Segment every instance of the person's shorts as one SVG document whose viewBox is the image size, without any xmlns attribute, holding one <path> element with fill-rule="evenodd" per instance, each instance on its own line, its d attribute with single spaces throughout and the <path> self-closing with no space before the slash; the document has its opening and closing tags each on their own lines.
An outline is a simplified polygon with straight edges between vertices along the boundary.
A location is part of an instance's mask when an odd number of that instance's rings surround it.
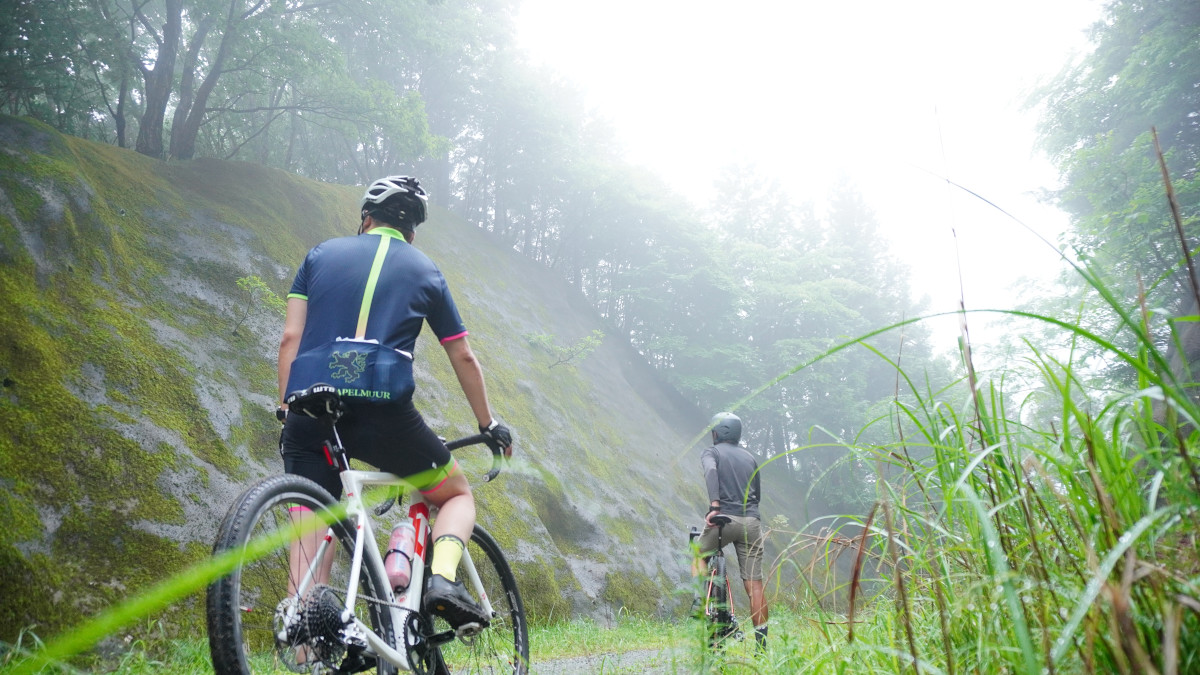
<svg viewBox="0 0 1200 675">
<path fill-rule="evenodd" d="M 762 580 L 762 573 L 764 549 L 764 534 L 760 519 L 751 517 L 729 515 L 732 522 L 720 530 L 722 546 L 732 543 L 736 551 L 740 573 L 743 580 Z M 696 541 L 701 557 L 707 557 L 717 550 L 718 528 L 707 526 Z"/>
<path fill-rule="evenodd" d="M 386 404 L 349 402 L 345 413 L 337 424 L 338 433 L 349 456 L 367 463 L 381 470 L 406 478 L 419 490 L 428 491 L 437 487 L 448 477 L 455 465 L 449 451 L 441 440 L 426 424 L 410 400 Z M 285 471 L 311 479 L 340 499 L 342 487 L 337 470 L 330 463 L 323 446 L 332 436 L 327 423 L 303 415 L 289 413 L 281 437 L 280 451 L 283 458 Z"/>
</svg>

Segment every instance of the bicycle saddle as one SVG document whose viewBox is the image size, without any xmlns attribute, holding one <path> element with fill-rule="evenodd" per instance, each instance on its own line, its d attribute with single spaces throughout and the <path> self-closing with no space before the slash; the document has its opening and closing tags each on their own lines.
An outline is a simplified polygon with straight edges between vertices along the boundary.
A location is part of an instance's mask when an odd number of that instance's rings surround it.
<svg viewBox="0 0 1200 675">
<path fill-rule="evenodd" d="M 306 415 L 313 418 L 320 419 L 328 417 L 336 420 L 344 411 L 344 407 L 336 388 L 331 385 L 323 383 L 318 383 L 307 388 L 295 391 L 289 394 L 285 400 L 289 411 Z"/>
<path fill-rule="evenodd" d="M 732 521 L 731 517 L 724 515 L 719 514 L 712 516 L 711 521 L 712 525 L 719 527 L 722 527 L 731 523 Z"/>
</svg>

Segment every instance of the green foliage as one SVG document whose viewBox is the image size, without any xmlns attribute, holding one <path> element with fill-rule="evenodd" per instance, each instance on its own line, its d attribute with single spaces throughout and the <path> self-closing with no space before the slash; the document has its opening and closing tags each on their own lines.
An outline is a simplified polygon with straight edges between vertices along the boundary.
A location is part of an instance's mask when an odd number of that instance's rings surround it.
<svg viewBox="0 0 1200 675">
<path fill-rule="evenodd" d="M 111 140 L 116 129 L 98 122 L 97 117 L 118 104 L 114 97 L 106 100 L 110 84 L 129 77 L 131 65 L 122 60 L 120 45 L 124 41 L 120 25 L 108 20 L 86 2 L 72 0 L 50 3 L 17 0 L 4 5 L 5 21 L 0 26 L 0 89 L 5 93 L 0 113 L 33 116 L 66 133 L 99 140 Z"/>
<path fill-rule="evenodd" d="M 239 328 L 245 320 L 249 318 L 254 311 L 262 308 L 281 316 L 286 314 L 287 305 L 286 301 L 280 298 L 257 274 L 237 279 L 237 286 L 242 292 L 239 303 L 234 307 L 235 323 L 231 332 L 236 335 Z"/>
<path fill-rule="evenodd" d="M 1040 131 L 1046 148 L 1056 158 L 1064 159 L 1110 142 L 1120 151 L 1132 146 L 1137 139 L 1156 125 L 1166 150 L 1184 150 L 1172 167 L 1184 172 L 1194 168 L 1200 143 L 1200 131 L 1193 121 L 1198 95 L 1195 90 L 1196 73 L 1200 71 L 1200 45 L 1196 45 L 1195 34 L 1200 18 L 1190 0 L 1167 0 L 1148 2 L 1140 0 L 1107 0 L 1104 17 L 1094 25 L 1090 36 L 1095 50 L 1034 95 L 1031 102 L 1045 103 Z"/>
<path fill-rule="evenodd" d="M 583 337 L 573 343 L 566 345 L 559 344 L 556 340 L 555 336 L 547 334 L 527 334 L 523 336 L 529 344 L 546 353 L 555 359 L 548 367 L 552 368 L 562 365 L 566 365 L 577 360 L 583 360 L 602 344 L 604 337 L 604 333 L 598 329 L 594 329 L 591 334 Z"/>
<path fill-rule="evenodd" d="M 1194 4 L 1186 0 L 1155 2 L 1113 0 L 1105 4 L 1105 18 L 1092 29 L 1093 53 L 1032 96 L 1031 103 L 1042 104 L 1041 132 L 1043 146 L 1058 163 L 1064 186 L 1054 197 L 1073 220 L 1063 243 L 1128 306 L 1140 302 L 1150 311 L 1173 317 L 1195 314 L 1193 294 L 1183 252 L 1197 248 L 1200 218 L 1198 170 L 1200 166 L 1200 128 L 1194 123 L 1198 99 L 1195 74 L 1200 68 L 1200 46 L 1195 39 L 1200 23 Z M 1095 285 L 1068 269 L 1062 281 L 1066 291 L 1036 301 L 1039 311 L 1077 321 L 1096 333 L 1120 336 L 1120 319 L 1111 312 L 1109 303 L 1094 292 Z M 1090 345 L 1081 345 L 1107 377 L 1131 384 L 1135 373 L 1122 363 L 1108 364 Z M 1167 188 L 1152 134 L 1155 129 L 1179 208 L 1179 231 L 1166 197 Z M 1158 334 L 1154 340 L 1161 347 L 1174 339 L 1168 330 Z M 1124 332 L 1122 349 L 1137 349 Z"/>
<path fill-rule="evenodd" d="M 247 12 L 231 12 L 226 4 L 201 0 L 149 4 L 105 3 L 102 11 L 82 0 L 51 3 L 16 1 L 0 35 L 0 45 L 9 45 L 0 56 L 0 87 L 8 114 L 31 115 L 67 132 L 128 147 L 135 136 L 138 151 L 155 157 L 244 156 L 312 175 L 358 179 L 338 164 L 391 164 L 412 160 L 435 149 L 421 100 L 405 79 L 383 82 L 378 75 L 395 73 L 394 49 L 351 53 L 363 36 L 383 33 L 395 40 L 395 31 L 387 29 L 432 9 L 402 2 L 375 4 L 369 10 L 328 12 L 322 5 L 291 6 L 267 2 Z"/>
</svg>

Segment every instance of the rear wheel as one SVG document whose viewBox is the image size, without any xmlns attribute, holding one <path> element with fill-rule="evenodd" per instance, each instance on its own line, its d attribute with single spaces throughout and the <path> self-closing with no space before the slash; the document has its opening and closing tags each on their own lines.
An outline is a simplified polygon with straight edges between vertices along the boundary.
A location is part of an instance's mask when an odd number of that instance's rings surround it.
<svg viewBox="0 0 1200 675">
<path fill-rule="evenodd" d="M 731 633 L 733 629 L 732 625 L 733 621 L 731 613 L 727 582 L 726 563 L 724 556 L 719 554 L 713 556 L 710 562 L 710 575 L 708 583 L 708 593 L 706 613 L 709 623 L 709 644 L 713 647 L 718 647 L 725 637 Z"/>
<path fill-rule="evenodd" d="M 476 525 L 467 549 L 479 575 L 485 592 L 492 605 L 494 614 L 489 626 L 476 636 L 449 641 L 439 645 L 435 671 L 441 675 L 457 675 L 464 673 L 523 675 L 528 672 L 529 646 L 527 623 L 524 609 L 513 574 L 497 543 L 482 527 Z M 434 633 L 444 633 L 451 628 L 440 618 L 434 618 Z M 459 578 L 471 589 L 464 570 L 460 567 Z"/>
<path fill-rule="evenodd" d="M 355 663 L 366 672 L 393 675 L 398 671 L 391 664 L 362 655 L 339 639 L 340 613 L 348 586 L 355 531 L 329 515 L 328 509 L 336 503 L 328 492 L 309 479 L 287 474 L 267 478 L 249 488 L 234 503 L 219 530 L 214 556 L 239 550 L 245 557 L 232 572 L 208 586 L 207 615 L 210 649 L 215 672 L 219 675 L 245 675 L 278 671 L 309 672 L 318 660 L 334 668 Z M 306 517 L 304 509 L 330 523 L 334 561 L 328 582 L 310 589 L 301 600 L 292 595 L 304 572 L 292 572 L 290 550 L 299 519 Z M 395 634 L 388 609 L 366 598 L 386 598 L 386 582 L 367 564 L 361 566 L 358 594 L 353 613 L 393 647 Z M 261 558 L 251 555 L 264 540 L 270 542 Z M 307 570 L 312 561 L 306 561 L 296 569 Z"/>
</svg>

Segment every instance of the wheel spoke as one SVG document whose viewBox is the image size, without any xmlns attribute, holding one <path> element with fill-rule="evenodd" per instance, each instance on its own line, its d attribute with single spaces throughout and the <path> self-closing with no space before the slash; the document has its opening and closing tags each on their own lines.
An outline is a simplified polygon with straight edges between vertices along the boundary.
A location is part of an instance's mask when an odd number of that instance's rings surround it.
<svg viewBox="0 0 1200 675">
<path fill-rule="evenodd" d="M 467 548 L 495 613 L 488 627 L 473 637 L 444 644 L 440 648 L 442 662 L 440 672 L 453 674 L 474 673 L 521 675 L 528 671 L 528 635 L 524 611 L 512 572 L 495 542 L 483 529 L 477 526 Z M 449 628 L 440 618 L 435 620 L 435 630 L 444 630 Z"/>
</svg>

